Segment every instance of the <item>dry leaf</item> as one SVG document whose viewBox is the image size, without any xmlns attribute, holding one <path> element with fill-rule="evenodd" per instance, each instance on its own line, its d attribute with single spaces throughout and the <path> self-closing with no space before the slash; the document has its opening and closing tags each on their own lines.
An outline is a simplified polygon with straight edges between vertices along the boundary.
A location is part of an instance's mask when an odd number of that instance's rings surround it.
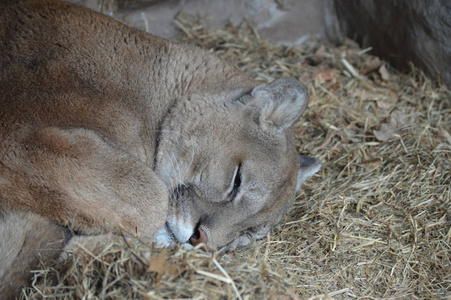
<svg viewBox="0 0 451 300">
<path fill-rule="evenodd" d="M 151 257 L 147 271 L 153 278 L 155 281 L 159 281 L 165 274 L 170 278 L 165 278 L 168 280 L 173 280 L 182 272 L 179 268 L 183 265 L 180 263 L 172 263 L 167 260 L 167 252 L 165 247 L 160 254 L 161 255 Z"/>
<path fill-rule="evenodd" d="M 316 77 L 316 78 L 320 84 L 326 82 L 326 81 L 330 81 L 334 84 L 337 80 L 335 72 L 335 70 L 329 70 L 317 74 Z"/>
<path fill-rule="evenodd" d="M 413 118 L 408 116 L 400 111 L 395 111 L 390 115 L 390 120 L 388 124 L 382 124 L 380 130 L 374 130 L 374 134 L 376 138 L 380 141 L 388 141 L 392 139 L 404 129 L 409 126 L 413 122 Z"/>
<path fill-rule="evenodd" d="M 444 129 L 443 129 L 440 131 L 440 135 L 445 138 L 446 138 L 449 144 L 451 145 L 451 135 Z"/>
<path fill-rule="evenodd" d="M 381 67 L 382 63 L 382 61 L 377 57 L 371 57 L 365 62 L 364 67 L 363 74 L 368 75 L 368 74 L 377 70 Z"/>
<path fill-rule="evenodd" d="M 311 72 L 307 71 L 305 72 L 301 75 L 299 79 L 304 85 L 308 85 L 312 80 L 313 74 Z"/>
<path fill-rule="evenodd" d="M 386 69 L 385 65 L 383 65 L 378 69 L 380 70 L 378 70 L 381 76 L 381 77 L 384 81 L 388 81 L 390 78 L 390 76 L 387 69 Z"/>
<path fill-rule="evenodd" d="M 327 54 L 326 53 L 326 47 L 323 45 L 321 45 L 315 52 L 314 54 L 319 56 Z"/>
<path fill-rule="evenodd" d="M 376 102 L 378 108 L 379 108 L 389 111 L 393 108 L 394 104 L 395 103 L 391 102 L 379 100 L 379 101 Z"/>
<path fill-rule="evenodd" d="M 166 248 L 164 248 L 160 254 L 160 255 L 151 257 L 147 271 L 149 273 L 153 276 L 155 281 L 159 281 L 165 272 L 166 268 L 167 255 Z"/>
</svg>

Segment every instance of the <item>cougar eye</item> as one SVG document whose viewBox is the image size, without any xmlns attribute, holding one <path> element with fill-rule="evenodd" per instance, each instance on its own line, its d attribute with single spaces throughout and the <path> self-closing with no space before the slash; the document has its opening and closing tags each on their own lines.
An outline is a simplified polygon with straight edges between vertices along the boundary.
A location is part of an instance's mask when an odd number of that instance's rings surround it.
<svg viewBox="0 0 451 300">
<path fill-rule="evenodd" d="M 241 168 L 241 163 L 240 163 L 237 168 L 234 174 L 233 182 L 233 186 L 231 194 L 233 200 L 238 193 L 241 185 L 241 172 L 240 174 Z"/>
</svg>

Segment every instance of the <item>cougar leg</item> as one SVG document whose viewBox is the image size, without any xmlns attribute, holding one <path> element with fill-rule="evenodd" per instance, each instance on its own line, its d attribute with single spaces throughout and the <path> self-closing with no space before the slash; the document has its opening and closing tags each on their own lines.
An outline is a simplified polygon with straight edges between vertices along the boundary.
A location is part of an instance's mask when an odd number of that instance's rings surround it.
<svg viewBox="0 0 451 300">
<path fill-rule="evenodd" d="M 70 238 L 70 232 L 66 229 L 53 223 L 38 215 L 27 212 L 13 212 L 0 212 L 0 294 L 2 299 L 15 299 L 19 294 L 22 288 L 29 285 L 32 275 L 29 271 L 38 268 L 40 260 L 49 260 L 56 259 L 61 253 Z"/>
<path fill-rule="evenodd" d="M 10 151 L 16 156 L 0 165 L 0 198 L 3 209 L 32 211 L 62 225 L 69 225 L 71 229 L 85 233 L 97 234 L 111 232 L 118 234 L 136 234 L 149 239 L 162 227 L 166 219 L 168 196 L 166 187 L 149 166 L 91 130 L 80 128 L 62 128 L 48 127 L 34 132 L 27 137 L 17 149 Z"/>
</svg>

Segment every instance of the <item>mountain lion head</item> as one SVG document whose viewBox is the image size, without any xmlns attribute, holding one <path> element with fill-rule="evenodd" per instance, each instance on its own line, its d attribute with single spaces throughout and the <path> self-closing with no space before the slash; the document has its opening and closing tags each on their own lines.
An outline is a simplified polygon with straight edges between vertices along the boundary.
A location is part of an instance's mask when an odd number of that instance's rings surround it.
<svg viewBox="0 0 451 300">
<path fill-rule="evenodd" d="M 305 110 L 308 100 L 306 89 L 295 79 L 279 79 L 270 84 L 248 89 L 239 89 L 232 91 L 192 95 L 183 101 L 179 101 L 170 111 L 171 115 L 162 126 L 163 138 L 159 141 L 156 165 L 156 172 L 167 186 L 170 192 L 169 211 L 165 225 L 156 235 L 157 242 L 168 245 L 178 242 L 188 246 L 205 243 L 204 249 L 221 252 L 233 250 L 238 247 L 250 244 L 253 240 L 265 237 L 272 228 L 279 223 L 294 201 L 296 192 L 304 181 L 319 170 L 321 165 L 318 159 L 307 157 L 298 157 L 295 147 L 294 135 L 291 126 Z"/>
</svg>

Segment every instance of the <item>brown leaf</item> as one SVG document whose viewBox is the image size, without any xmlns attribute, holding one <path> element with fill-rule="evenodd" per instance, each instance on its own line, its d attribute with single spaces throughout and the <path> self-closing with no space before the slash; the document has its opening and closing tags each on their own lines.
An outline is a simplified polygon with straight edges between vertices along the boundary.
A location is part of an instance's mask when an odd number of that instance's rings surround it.
<svg viewBox="0 0 451 300">
<path fill-rule="evenodd" d="M 305 72 L 301 75 L 299 79 L 304 85 L 308 85 L 312 80 L 313 74 L 311 72 L 307 71 Z"/>
<path fill-rule="evenodd" d="M 179 276 L 184 270 L 181 270 L 182 264 L 180 263 L 176 263 L 168 261 L 167 250 L 164 248 L 160 254 L 161 255 L 151 257 L 147 271 L 153 279 L 155 281 L 160 281 L 164 275 L 167 275 L 165 280 L 172 280 Z"/>
<path fill-rule="evenodd" d="M 444 129 L 443 129 L 440 132 L 439 131 L 440 135 L 446 139 L 447 139 L 448 142 L 451 146 L 451 135 Z"/>
<path fill-rule="evenodd" d="M 377 70 L 381 67 L 382 63 L 382 61 L 377 57 L 372 57 L 366 61 L 364 65 L 364 67 L 363 74 L 368 75 L 368 74 Z"/>
<path fill-rule="evenodd" d="M 390 76 L 387 69 L 386 69 L 385 65 L 383 65 L 378 69 L 380 70 L 378 70 L 381 76 L 381 77 L 384 81 L 388 81 L 390 78 Z"/>
<path fill-rule="evenodd" d="M 149 265 L 146 271 L 152 275 L 155 281 L 159 281 L 165 272 L 166 268 L 167 255 L 166 248 L 164 248 L 160 254 L 160 255 L 151 257 Z"/>
<path fill-rule="evenodd" d="M 388 124 L 382 124 L 379 130 L 374 130 L 374 134 L 376 138 L 380 141 L 388 141 L 392 139 L 404 129 L 410 125 L 413 121 L 413 118 L 408 116 L 400 111 L 395 111 L 390 115 L 390 120 Z"/>
<path fill-rule="evenodd" d="M 327 54 L 326 53 L 326 47 L 323 45 L 321 45 L 315 52 L 314 54 L 319 56 Z"/>
<path fill-rule="evenodd" d="M 166 269 L 166 273 L 171 279 L 175 278 L 181 273 L 179 269 L 183 265 L 179 263 L 177 264 L 168 264 Z"/>
<path fill-rule="evenodd" d="M 335 72 L 335 70 L 329 70 L 317 74 L 316 77 L 316 78 L 320 84 L 325 82 L 328 81 L 332 81 L 332 83 L 335 83 L 337 80 Z"/>
</svg>

